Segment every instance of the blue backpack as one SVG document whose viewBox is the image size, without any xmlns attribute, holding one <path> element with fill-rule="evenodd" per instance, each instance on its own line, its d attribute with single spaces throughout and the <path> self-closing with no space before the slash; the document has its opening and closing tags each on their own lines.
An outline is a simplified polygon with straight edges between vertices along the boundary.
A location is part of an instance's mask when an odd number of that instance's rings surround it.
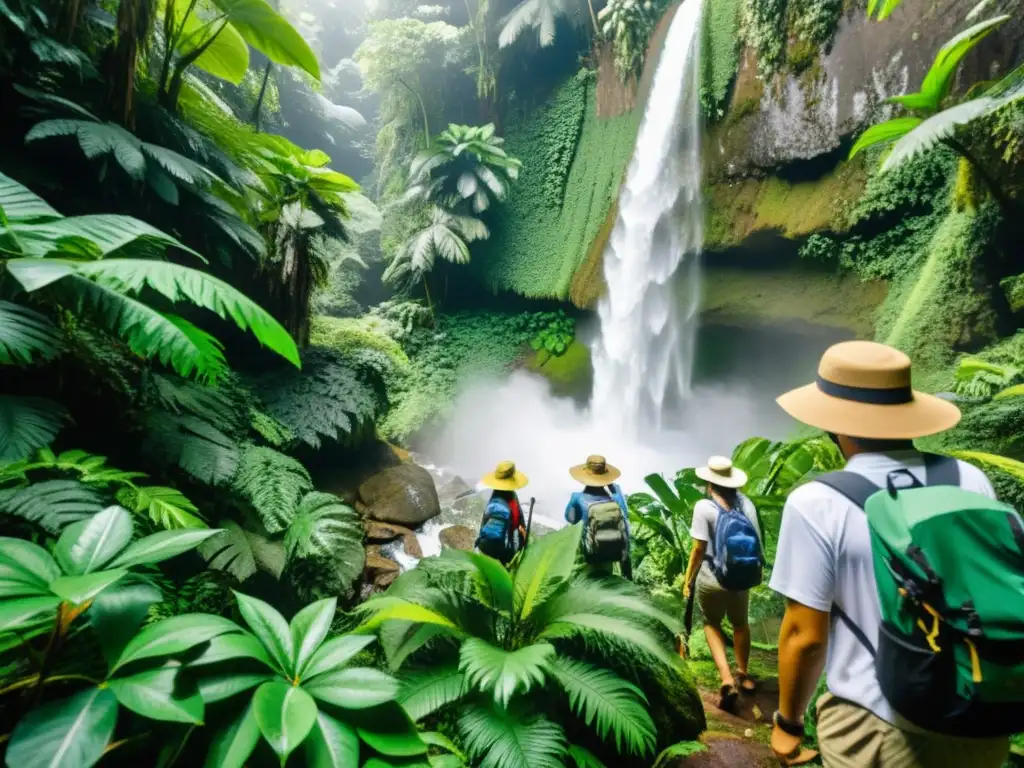
<svg viewBox="0 0 1024 768">
<path fill-rule="evenodd" d="M 714 557 L 706 557 L 720 585 L 726 590 L 737 591 L 752 588 L 761 582 L 764 562 L 761 545 L 754 525 L 744 513 L 737 509 L 726 509 L 719 506 L 719 513 L 714 532 Z"/>
<path fill-rule="evenodd" d="M 475 544 L 476 548 L 483 554 L 500 559 L 512 551 L 511 510 L 506 501 L 499 497 L 494 497 L 489 501 L 484 516 L 482 525 Z"/>
</svg>

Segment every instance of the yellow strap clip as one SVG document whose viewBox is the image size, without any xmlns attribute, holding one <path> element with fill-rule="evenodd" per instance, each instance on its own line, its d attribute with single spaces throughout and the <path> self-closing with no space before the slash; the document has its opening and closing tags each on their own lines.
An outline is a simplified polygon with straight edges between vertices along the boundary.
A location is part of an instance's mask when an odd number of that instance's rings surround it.
<svg viewBox="0 0 1024 768">
<path fill-rule="evenodd" d="M 981 668 L 980 659 L 975 644 L 968 638 L 964 638 L 965 642 L 969 649 L 971 659 L 973 683 L 981 683 L 983 678 Z"/>
<path fill-rule="evenodd" d="M 933 652 L 937 653 L 942 650 L 936 641 L 940 630 L 940 616 L 931 606 L 926 603 L 921 603 L 925 610 L 933 617 L 933 624 L 931 630 L 928 629 L 923 620 L 918 619 L 917 624 L 925 634 L 926 639 Z"/>
</svg>

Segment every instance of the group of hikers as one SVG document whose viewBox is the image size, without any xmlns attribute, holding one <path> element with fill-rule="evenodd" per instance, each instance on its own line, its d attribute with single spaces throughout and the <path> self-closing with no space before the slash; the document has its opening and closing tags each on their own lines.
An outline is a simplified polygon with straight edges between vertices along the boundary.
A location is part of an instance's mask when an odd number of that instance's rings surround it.
<svg viewBox="0 0 1024 768">
<path fill-rule="evenodd" d="M 956 426 L 961 414 L 955 403 L 912 389 L 910 358 L 883 344 L 855 341 L 833 345 L 821 357 L 816 381 L 780 396 L 776 402 L 799 422 L 826 432 L 846 460 L 845 470 L 819 476 L 793 490 L 785 503 L 769 587 L 787 600 L 778 643 L 779 704 L 772 718 L 771 746 L 781 765 L 802 765 L 818 758 L 819 752 L 804 747 L 804 714 L 824 670 L 828 691 L 816 701 L 817 741 L 826 768 L 1001 768 L 1009 753 L 1009 736 L 1024 730 L 1024 523 L 1015 508 L 996 500 L 993 486 L 981 470 L 965 462 L 916 450 L 913 441 Z M 748 477 L 727 458 L 716 455 L 695 472 L 706 484 L 707 497 L 693 506 L 692 545 L 682 593 L 691 606 L 694 596 L 704 617 L 704 634 L 721 679 L 719 706 L 728 711 L 758 687 L 749 670 L 751 638 L 748 620 L 749 590 L 760 583 L 766 558 L 755 505 L 740 491 Z M 601 568 L 620 563 L 623 577 L 630 578 L 628 505 L 616 481 L 621 473 L 598 455 L 569 470 L 584 487 L 568 501 L 566 521 L 585 526 L 581 546 L 585 560 Z M 526 542 L 528 526 L 515 492 L 528 482 L 512 462 L 504 462 L 482 480 L 493 491 L 476 546 L 506 564 Z M 724 620 L 731 626 L 736 670 L 730 668 Z"/>
</svg>

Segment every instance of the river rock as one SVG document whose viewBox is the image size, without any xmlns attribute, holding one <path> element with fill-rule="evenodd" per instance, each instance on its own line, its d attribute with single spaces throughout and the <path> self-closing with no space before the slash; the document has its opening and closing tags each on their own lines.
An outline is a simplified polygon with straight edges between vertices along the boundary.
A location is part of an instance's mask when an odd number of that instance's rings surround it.
<svg viewBox="0 0 1024 768">
<path fill-rule="evenodd" d="M 408 531 L 403 537 L 403 545 L 405 554 L 411 557 L 419 559 L 423 557 L 423 552 L 416 534 L 412 531 Z"/>
<path fill-rule="evenodd" d="M 401 570 L 399 564 L 392 560 L 379 554 L 379 548 L 367 548 L 366 563 L 364 569 L 367 581 L 377 582 L 381 576 L 388 574 L 394 574 L 395 579 Z"/>
<path fill-rule="evenodd" d="M 481 519 L 485 510 L 486 504 L 484 498 L 479 494 L 473 493 L 456 499 L 452 504 L 450 509 L 459 514 L 461 519 L 477 520 Z"/>
<path fill-rule="evenodd" d="M 466 526 L 460 525 L 454 525 L 441 530 L 438 536 L 443 549 L 444 548 L 466 551 L 472 551 L 474 547 L 476 538 L 476 532 Z"/>
<path fill-rule="evenodd" d="M 371 477 L 359 486 L 359 494 L 362 504 L 359 511 L 373 520 L 410 527 L 417 526 L 440 514 L 440 505 L 432 476 L 424 468 L 412 463 L 404 463 L 386 469 Z"/>
<path fill-rule="evenodd" d="M 367 541 L 375 543 L 386 543 L 406 536 L 412 533 L 410 529 L 403 526 L 366 519 L 364 519 L 363 524 Z"/>
<path fill-rule="evenodd" d="M 440 487 L 438 491 L 439 500 L 442 507 L 451 507 L 455 502 L 463 497 L 473 493 L 474 489 L 460 476 L 454 476 Z"/>
</svg>

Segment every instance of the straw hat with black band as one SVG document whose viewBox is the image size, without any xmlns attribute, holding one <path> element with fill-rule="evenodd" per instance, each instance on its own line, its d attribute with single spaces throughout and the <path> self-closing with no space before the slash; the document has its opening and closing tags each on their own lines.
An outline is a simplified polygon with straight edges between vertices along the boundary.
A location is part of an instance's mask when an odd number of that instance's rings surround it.
<svg viewBox="0 0 1024 768">
<path fill-rule="evenodd" d="M 784 410 L 799 421 L 834 434 L 866 439 L 891 440 L 913 439 L 939 433 L 957 425 L 961 415 L 955 404 L 911 388 L 911 361 L 903 352 L 879 343 L 864 341 L 850 341 L 833 345 L 822 356 L 815 382 L 783 394 L 776 400 Z"/>
<path fill-rule="evenodd" d="M 503 461 L 498 464 L 494 471 L 484 476 L 481 480 L 482 484 L 494 490 L 507 491 L 514 491 L 526 486 L 528 482 L 527 476 L 518 470 L 514 462 L 510 461 Z"/>
<path fill-rule="evenodd" d="M 604 456 L 592 455 L 587 458 L 585 463 L 571 467 L 569 471 L 571 476 L 579 482 L 592 487 L 604 487 L 609 485 L 621 476 L 621 472 L 615 467 L 607 463 Z"/>
</svg>

